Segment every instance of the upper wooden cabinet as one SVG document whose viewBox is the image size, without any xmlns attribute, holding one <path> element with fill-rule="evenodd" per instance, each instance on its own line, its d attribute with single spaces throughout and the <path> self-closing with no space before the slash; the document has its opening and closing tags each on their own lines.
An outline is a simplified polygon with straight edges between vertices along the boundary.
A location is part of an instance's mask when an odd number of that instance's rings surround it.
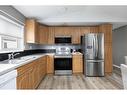
<svg viewBox="0 0 127 95">
<path fill-rule="evenodd" d="M 99 31 L 99 27 L 97 26 L 92 26 L 94 27 L 90 27 L 90 33 L 98 33 Z"/>
<path fill-rule="evenodd" d="M 80 44 L 80 27 L 73 27 L 73 29 L 72 27 L 73 31 L 71 31 L 72 37 L 72 44 Z"/>
<path fill-rule="evenodd" d="M 48 39 L 46 40 L 48 40 L 48 44 L 54 44 L 54 40 L 55 32 L 54 33 L 55 29 L 54 27 L 49 27 L 48 35 Z"/>
<path fill-rule="evenodd" d="M 72 38 L 72 44 L 80 44 L 81 40 L 80 42 L 81 36 L 82 36 L 88 33 L 98 33 L 99 31 L 99 30 L 98 26 L 93 26 L 89 27 L 54 27 L 55 36 L 71 36 Z"/>
<path fill-rule="evenodd" d="M 104 33 L 105 42 L 107 43 L 111 43 L 112 41 L 112 24 L 102 24 L 104 25 L 100 25 L 99 28 L 99 32 Z"/>
<path fill-rule="evenodd" d="M 79 38 L 80 38 L 79 41 L 79 45 L 81 42 L 81 36 L 83 36 L 88 33 L 90 33 L 90 27 L 80 27 Z"/>
<path fill-rule="evenodd" d="M 48 32 L 49 30 L 47 26 L 39 25 L 38 32 L 39 30 L 39 44 L 47 44 L 48 42 Z"/>
<path fill-rule="evenodd" d="M 81 36 L 82 36 L 88 33 L 104 33 L 105 41 L 106 43 L 110 42 L 111 44 L 112 40 L 112 25 L 110 24 L 105 24 L 97 26 L 81 27 L 50 27 L 39 24 L 33 19 L 27 19 L 26 22 L 26 38 L 25 38 L 27 43 L 32 43 L 47 44 L 54 44 L 55 35 L 56 36 L 71 36 L 72 38 L 72 44 L 80 44 L 81 42 Z"/>
<path fill-rule="evenodd" d="M 90 33 L 90 27 L 80 27 L 80 36 L 84 36 L 85 34 Z"/>
<path fill-rule="evenodd" d="M 28 43 L 39 43 L 38 34 L 38 24 L 35 19 L 26 19 L 25 26 L 25 42 Z"/>
<path fill-rule="evenodd" d="M 72 36 L 72 34 L 71 34 L 73 30 L 73 28 L 71 27 L 55 27 L 54 33 L 55 31 L 55 36 Z"/>
</svg>

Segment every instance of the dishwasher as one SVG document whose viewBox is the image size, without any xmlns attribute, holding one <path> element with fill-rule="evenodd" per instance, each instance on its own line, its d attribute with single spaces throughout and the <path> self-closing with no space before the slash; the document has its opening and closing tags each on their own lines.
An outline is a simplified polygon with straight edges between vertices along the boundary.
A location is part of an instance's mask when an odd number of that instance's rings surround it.
<svg viewBox="0 0 127 95">
<path fill-rule="evenodd" d="M 17 89 L 16 86 L 16 80 L 17 74 L 17 70 L 13 70 L 0 76 L 0 90 L 4 89 L 2 90 L 7 89 L 7 90 L 10 89 Z"/>
</svg>

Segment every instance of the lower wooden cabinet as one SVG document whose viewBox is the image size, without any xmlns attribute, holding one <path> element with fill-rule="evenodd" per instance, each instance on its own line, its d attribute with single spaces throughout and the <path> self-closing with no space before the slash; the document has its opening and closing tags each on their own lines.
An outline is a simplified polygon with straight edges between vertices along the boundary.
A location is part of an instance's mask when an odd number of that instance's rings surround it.
<svg viewBox="0 0 127 95">
<path fill-rule="evenodd" d="M 33 87 L 33 83 L 32 78 L 29 77 L 32 77 L 33 69 L 34 68 L 29 68 L 26 73 L 24 73 L 21 75 L 17 77 L 17 89 L 32 89 Z"/>
<path fill-rule="evenodd" d="M 54 72 L 54 55 L 47 55 L 47 74 L 53 74 Z"/>
<path fill-rule="evenodd" d="M 105 43 L 105 56 L 104 54 L 105 58 L 105 73 L 112 73 L 113 68 L 112 59 L 112 43 Z"/>
<path fill-rule="evenodd" d="M 18 68 L 17 69 L 18 73 L 17 82 L 17 89 L 35 89 L 39 84 L 43 77 L 45 76 L 46 72 L 46 56 L 45 56 L 43 57 L 42 57 L 32 62 L 22 66 Z"/>
<path fill-rule="evenodd" d="M 73 54 L 72 65 L 73 74 L 82 73 L 83 73 L 83 55 L 81 53 L 75 54 L 77 53 Z"/>
</svg>

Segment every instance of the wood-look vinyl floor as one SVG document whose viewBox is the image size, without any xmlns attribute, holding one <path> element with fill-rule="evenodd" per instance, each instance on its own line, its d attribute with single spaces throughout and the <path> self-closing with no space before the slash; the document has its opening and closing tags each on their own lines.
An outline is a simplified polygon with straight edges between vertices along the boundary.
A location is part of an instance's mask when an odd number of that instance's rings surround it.
<svg viewBox="0 0 127 95">
<path fill-rule="evenodd" d="M 85 90 L 92 89 L 123 89 L 123 86 L 121 76 L 115 73 L 111 74 L 113 75 L 108 75 L 104 77 L 86 77 L 83 75 L 78 75 L 66 76 L 62 76 L 48 75 L 43 79 L 38 88 L 39 90 L 44 89 L 55 89 L 53 90 L 60 89 L 58 90 L 67 89 L 87 89 Z"/>
</svg>

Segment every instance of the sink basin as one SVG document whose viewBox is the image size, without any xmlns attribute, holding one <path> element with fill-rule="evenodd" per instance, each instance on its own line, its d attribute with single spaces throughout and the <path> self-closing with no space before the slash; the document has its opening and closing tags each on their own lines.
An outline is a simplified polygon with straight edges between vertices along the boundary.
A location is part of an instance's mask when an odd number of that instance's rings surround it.
<svg viewBox="0 0 127 95">
<path fill-rule="evenodd" d="M 13 59 L 11 60 L 7 60 L 0 62 L 0 64 L 18 64 L 24 61 L 24 60 Z"/>
<path fill-rule="evenodd" d="M 34 56 L 25 56 L 27 57 L 23 57 L 15 58 L 18 60 L 27 60 L 32 59 L 37 57 Z"/>
<path fill-rule="evenodd" d="M 8 63 L 11 64 L 17 64 L 22 62 L 26 60 L 13 59 L 12 60 L 8 60 Z"/>
<path fill-rule="evenodd" d="M 24 61 L 25 61 L 36 58 L 36 56 L 26 56 L 24 57 L 20 57 L 15 59 L 7 60 L 0 62 L 0 64 L 18 64 Z"/>
</svg>

